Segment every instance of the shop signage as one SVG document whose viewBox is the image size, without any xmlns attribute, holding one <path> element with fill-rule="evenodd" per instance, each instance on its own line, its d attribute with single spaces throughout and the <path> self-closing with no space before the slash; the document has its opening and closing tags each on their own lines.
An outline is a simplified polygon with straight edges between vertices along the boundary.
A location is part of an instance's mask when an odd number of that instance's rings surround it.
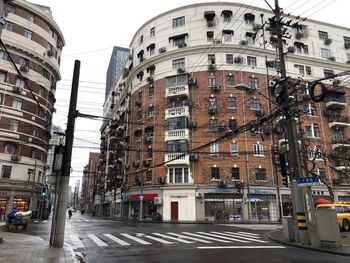
<svg viewBox="0 0 350 263">
<path fill-rule="evenodd" d="M 275 193 L 274 191 L 266 189 L 250 189 L 249 193 L 250 192 L 252 194 L 270 194 L 274 195 Z"/>
<path fill-rule="evenodd" d="M 139 197 L 139 198 L 141 202 L 144 198 L 145 197 L 141 194 Z"/>
<path fill-rule="evenodd" d="M 131 200 L 129 201 L 139 201 L 141 200 L 140 197 L 142 196 L 142 201 L 151 201 L 153 202 L 155 197 L 158 197 L 158 194 L 152 193 L 148 194 L 144 194 L 140 195 L 141 194 L 136 194 L 130 195 L 129 199 Z"/>
<path fill-rule="evenodd" d="M 210 189 L 209 188 L 208 193 L 237 193 L 237 190 L 235 189 L 225 188 L 227 189 L 223 188 L 220 188 L 216 189 Z"/>
<path fill-rule="evenodd" d="M 9 196 L 9 192 L 5 191 L 0 191 L 0 197 L 8 197 Z"/>
</svg>

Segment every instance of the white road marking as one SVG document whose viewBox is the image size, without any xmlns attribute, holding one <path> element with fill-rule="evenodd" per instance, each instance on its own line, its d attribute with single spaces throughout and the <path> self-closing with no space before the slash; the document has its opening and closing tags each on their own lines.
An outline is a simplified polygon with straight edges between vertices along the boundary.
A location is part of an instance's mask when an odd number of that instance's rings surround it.
<svg viewBox="0 0 350 263">
<path fill-rule="evenodd" d="M 33 222 L 37 223 L 40 221 L 36 220 Z"/>
<path fill-rule="evenodd" d="M 231 241 L 223 240 L 219 239 L 206 236 L 196 234 L 187 232 L 181 232 L 184 234 L 197 237 L 210 240 L 216 241 L 224 243 L 232 243 Z"/>
<path fill-rule="evenodd" d="M 80 222 L 83 220 L 77 219 L 79 220 L 74 220 Z"/>
<path fill-rule="evenodd" d="M 228 232 L 223 233 L 215 232 L 212 231 L 212 233 L 215 233 L 220 234 L 226 236 L 234 237 L 239 238 L 246 240 L 257 242 L 264 243 L 268 243 L 267 241 L 259 240 L 258 238 L 260 237 L 250 237 L 250 236 L 248 237 L 238 233 Z"/>
<path fill-rule="evenodd" d="M 79 239 L 78 235 L 72 234 L 74 235 L 70 235 L 70 237 L 73 243 L 73 246 L 76 248 L 81 248 L 85 247 L 84 243 Z"/>
<path fill-rule="evenodd" d="M 99 246 L 108 246 L 108 245 L 96 236 L 93 234 L 88 234 L 87 236 L 95 243 Z"/>
<path fill-rule="evenodd" d="M 91 221 L 97 222 L 99 220 L 93 219 Z"/>
<path fill-rule="evenodd" d="M 46 220 L 42 221 L 46 223 L 48 221 Z"/>
<path fill-rule="evenodd" d="M 201 239 L 196 238 L 183 235 L 175 233 L 168 232 L 167 234 L 172 235 L 174 235 L 178 237 L 179 238 L 189 239 L 192 240 L 204 243 L 213 243 L 213 242 Z"/>
<path fill-rule="evenodd" d="M 159 242 L 163 244 L 173 244 L 175 243 L 159 238 L 148 235 L 146 235 L 143 237 L 154 240 L 155 241 Z"/>
<path fill-rule="evenodd" d="M 162 237 L 172 240 L 183 243 L 188 244 L 194 243 L 193 242 L 178 238 L 169 236 L 163 234 L 157 233 L 152 233 L 152 235 L 156 235 Z"/>
<path fill-rule="evenodd" d="M 118 238 L 110 234 L 104 234 L 104 235 L 114 241 L 123 246 L 127 246 L 130 245 L 130 244 L 121 239 Z"/>
<path fill-rule="evenodd" d="M 223 234 L 218 232 L 204 233 L 206 232 L 196 232 L 196 233 L 210 236 L 214 237 L 228 240 L 233 241 L 244 243 L 249 243 L 251 242 L 235 238 L 231 236 L 232 237 L 223 236 Z"/>
<path fill-rule="evenodd" d="M 125 237 L 135 241 L 141 244 L 146 245 L 150 245 L 152 244 L 148 242 L 133 236 L 125 233 L 121 233 L 121 235 Z"/>
<path fill-rule="evenodd" d="M 85 220 L 83 221 L 90 222 L 90 220 L 84 219 L 82 220 Z"/>
<path fill-rule="evenodd" d="M 240 231 L 238 232 L 237 233 L 253 236 L 260 236 L 260 234 L 253 233 Z"/>
<path fill-rule="evenodd" d="M 196 247 L 199 249 L 277 249 L 286 248 L 283 246 L 215 246 L 217 247 L 209 246 L 205 247 Z"/>
</svg>

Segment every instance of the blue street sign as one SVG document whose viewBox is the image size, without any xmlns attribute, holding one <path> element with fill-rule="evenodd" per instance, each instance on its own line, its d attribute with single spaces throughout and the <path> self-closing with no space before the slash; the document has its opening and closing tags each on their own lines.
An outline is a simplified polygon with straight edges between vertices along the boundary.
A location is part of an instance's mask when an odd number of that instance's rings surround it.
<svg viewBox="0 0 350 263">
<path fill-rule="evenodd" d="M 309 186 L 318 185 L 320 184 L 320 180 L 319 180 L 318 176 L 313 176 L 311 177 L 307 177 L 297 178 L 297 182 L 298 186 L 302 187 L 305 186 Z"/>
</svg>

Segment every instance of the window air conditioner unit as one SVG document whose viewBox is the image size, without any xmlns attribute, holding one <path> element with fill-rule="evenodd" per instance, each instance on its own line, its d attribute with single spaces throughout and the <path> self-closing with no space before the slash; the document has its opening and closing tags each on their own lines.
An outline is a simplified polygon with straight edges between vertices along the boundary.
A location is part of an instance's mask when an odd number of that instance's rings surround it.
<svg viewBox="0 0 350 263">
<path fill-rule="evenodd" d="M 186 69 L 184 68 L 178 68 L 177 71 L 178 74 L 185 73 L 186 71 Z"/>
<path fill-rule="evenodd" d="M 153 82 L 153 77 L 148 77 L 147 80 L 149 83 Z"/>
<path fill-rule="evenodd" d="M 187 44 L 185 43 L 180 43 L 178 46 L 178 48 L 183 48 L 187 46 Z"/>
<path fill-rule="evenodd" d="M 53 56 L 53 51 L 51 50 L 47 50 L 47 54 L 49 57 Z"/>
<path fill-rule="evenodd" d="M 159 53 L 162 53 L 166 52 L 166 48 L 165 47 L 161 47 L 160 49 L 159 47 Z"/>
<path fill-rule="evenodd" d="M 208 68 L 211 72 L 212 71 L 216 70 L 216 64 L 212 64 L 214 63 L 210 64 L 209 63 Z"/>
<path fill-rule="evenodd" d="M 345 49 L 349 49 L 350 47 L 350 43 L 344 43 L 344 47 Z"/>
<path fill-rule="evenodd" d="M 238 64 L 243 62 L 243 58 L 240 56 L 238 56 L 234 58 L 234 62 Z"/>
<path fill-rule="evenodd" d="M 242 40 L 238 43 L 241 45 L 247 45 L 247 41 L 246 40 Z"/>
<path fill-rule="evenodd" d="M 14 92 L 17 93 L 21 93 L 21 89 L 22 91 L 21 87 L 17 86 L 14 86 L 13 89 Z"/>
<path fill-rule="evenodd" d="M 195 78 L 190 78 L 188 84 L 192 86 L 196 86 L 197 84 L 197 79 Z"/>
<path fill-rule="evenodd" d="M 154 200 L 154 205 L 161 205 L 162 203 L 162 197 L 155 197 Z"/>
<path fill-rule="evenodd" d="M 190 161 L 195 161 L 199 159 L 199 158 L 198 154 L 191 154 L 190 157 Z"/>
<path fill-rule="evenodd" d="M 214 39 L 213 42 L 213 44 L 222 44 L 222 40 L 220 39 Z"/>
<path fill-rule="evenodd" d="M 219 92 L 220 90 L 220 86 L 218 85 L 213 85 L 215 86 L 211 86 L 211 90 L 214 92 Z"/>
<path fill-rule="evenodd" d="M 11 157 L 11 161 L 13 161 L 17 162 L 21 160 L 21 157 L 19 155 L 15 154 L 14 153 Z"/>
<path fill-rule="evenodd" d="M 199 198 L 203 198 L 204 197 L 204 193 L 202 192 L 196 192 L 196 197 Z"/>
</svg>

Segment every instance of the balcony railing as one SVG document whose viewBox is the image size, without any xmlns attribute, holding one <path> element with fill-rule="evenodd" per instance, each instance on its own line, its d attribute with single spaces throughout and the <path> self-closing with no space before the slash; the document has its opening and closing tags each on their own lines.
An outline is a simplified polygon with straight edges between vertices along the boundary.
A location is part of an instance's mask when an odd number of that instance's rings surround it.
<svg viewBox="0 0 350 263">
<path fill-rule="evenodd" d="M 328 118 L 329 124 L 329 128 L 332 128 L 334 126 L 346 127 L 350 126 L 349 117 L 347 116 L 329 116 Z"/>
<path fill-rule="evenodd" d="M 333 139 L 332 142 L 332 147 L 333 149 L 339 147 L 350 147 L 350 138 L 342 138 L 338 139 Z"/>
<path fill-rule="evenodd" d="M 178 107 L 170 108 L 166 109 L 165 116 L 166 120 L 168 118 L 184 116 L 189 117 L 189 107 L 187 106 L 181 106 L 183 107 Z"/>
<path fill-rule="evenodd" d="M 174 130 L 166 131 L 165 134 L 165 141 L 174 140 L 184 139 L 188 140 L 189 138 L 189 130 L 187 129 L 176 129 L 178 130 Z"/>
<path fill-rule="evenodd" d="M 346 106 L 346 97 L 344 96 L 330 96 L 325 98 L 326 106 L 328 108 L 341 108 Z"/>
<path fill-rule="evenodd" d="M 179 85 L 177 86 L 167 87 L 166 90 L 166 98 L 172 97 L 183 96 L 189 96 L 189 90 L 188 85 Z"/>
<path fill-rule="evenodd" d="M 183 165 L 189 165 L 189 156 L 188 154 L 184 155 L 183 153 L 172 153 L 168 154 L 165 154 L 165 161 L 167 166 L 172 165 L 180 164 Z M 174 160 L 172 161 L 169 160 Z M 167 161 L 171 161 L 169 162 Z M 182 157 L 179 157 L 180 156 Z"/>
</svg>

